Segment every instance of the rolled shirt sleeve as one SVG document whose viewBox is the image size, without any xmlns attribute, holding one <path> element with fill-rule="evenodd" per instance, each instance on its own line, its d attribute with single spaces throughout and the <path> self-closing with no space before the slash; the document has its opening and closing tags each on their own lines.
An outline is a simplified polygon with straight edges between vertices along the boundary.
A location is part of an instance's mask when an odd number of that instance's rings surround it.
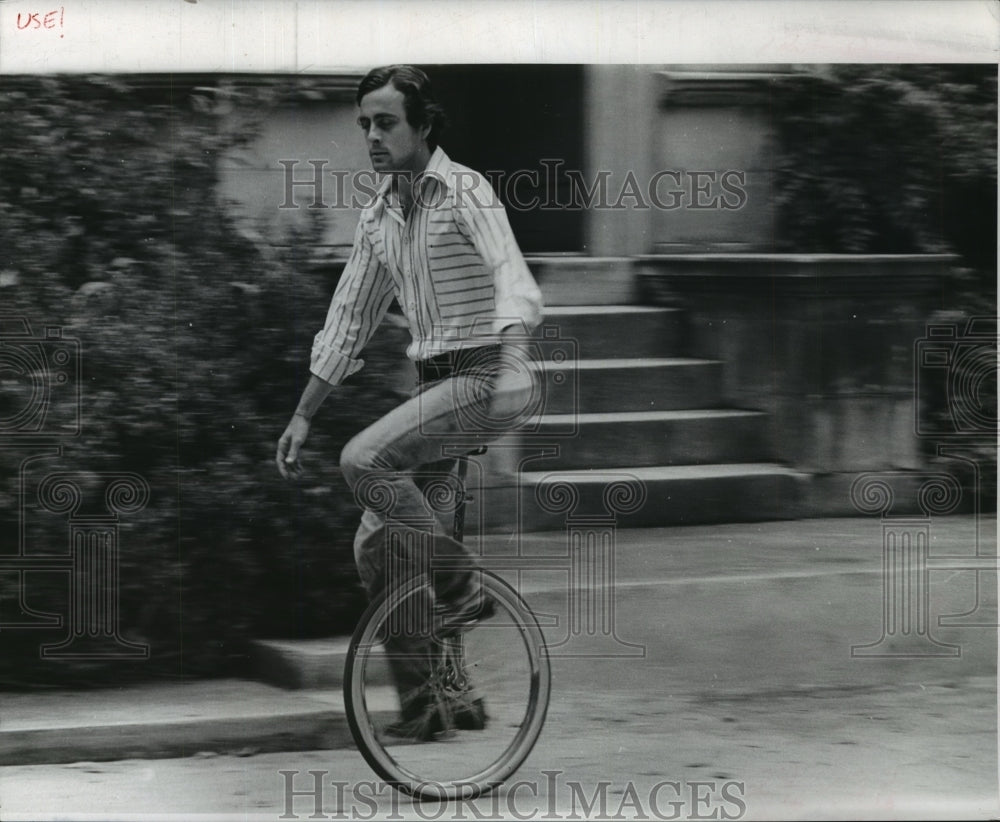
<svg viewBox="0 0 1000 822">
<path fill-rule="evenodd" d="M 315 335 L 311 352 L 310 373 L 335 386 L 363 367 L 364 361 L 358 356 L 374 333 L 392 301 L 393 293 L 392 280 L 385 266 L 377 257 L 365 227 L 365 218 L 363 215 L 356 230 L 352 252 L 332 298 L 323 329 Z"/>
</svg>

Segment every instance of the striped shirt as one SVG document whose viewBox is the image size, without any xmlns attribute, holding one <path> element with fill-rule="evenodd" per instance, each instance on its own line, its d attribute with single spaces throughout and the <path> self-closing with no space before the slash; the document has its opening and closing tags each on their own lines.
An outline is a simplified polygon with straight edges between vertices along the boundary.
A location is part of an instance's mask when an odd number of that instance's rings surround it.
<svg viewBox="0 0 1000 822">
<path fill-rule="evenodd" d="M 324 328 L 314 337 L 310 371 L 335 386 L 364 365 L 359 355 L 396 297 L 413 336 L 406 353 L 411 360 L 422 360 L 461 348 L 496 343 L 503 328 L 517 326 L 528 332 L 541 322 L 541 295 L 517 245 L 501 202 L 484 176 L 453 161 L 438 147 L 434 152 L 423 175 L 414 181 L 414 202 L 406 219 L 390 196 L 391 177 L 382 182 L 372 204 L 362 212 L 356 231 L 352 252 L 331 301 Z"/>
</svg>

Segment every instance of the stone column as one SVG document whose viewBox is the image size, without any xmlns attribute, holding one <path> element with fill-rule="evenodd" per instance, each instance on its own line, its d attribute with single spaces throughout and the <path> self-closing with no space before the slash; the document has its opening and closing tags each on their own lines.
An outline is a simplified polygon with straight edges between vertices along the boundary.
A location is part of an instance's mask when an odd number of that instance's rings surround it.
<svg viewBox="0 0 1000 822">
<path fill-rule="evenodd" d="M 650 66 L 593 65 L 585 69 L 585 119 L 587 130 L 585 181 L 590 186 L 604 174 L 607 180 L 607 199 L 614 203 L 631 172 L 643 189 L 652 175 L 653 152 L 652 144 L 656 119 L 655 76 Z M 624 197 L 622 208 L 592 207 L 584 210 L 584 250 L 589 257 L 614 257 L 631 255 L 647 249 L 649 242 L 648 209 L 636 208 L 633 200 Z"/>
</svg>

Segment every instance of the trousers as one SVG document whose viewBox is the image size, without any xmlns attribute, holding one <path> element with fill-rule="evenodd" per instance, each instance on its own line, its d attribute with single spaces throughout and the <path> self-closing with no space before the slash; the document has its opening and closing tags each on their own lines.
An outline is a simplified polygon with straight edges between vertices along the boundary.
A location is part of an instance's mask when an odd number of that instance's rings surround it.
<svg viewBox="0 0 1000 822">
<path fill-rule="evenodd" d="M 455 484 L 456 447 L 472 450 L 497 438 L 517 418 L 509 409 L 521 402 L 533 388 L 532 377 L 500 387 L 499 357 L 479 356 L 470 368 L 419 368 L 423 377 L 408 400 L 353 437 L 341 453 L 341 471 L 363 511 L 354 542 L 354 556 L 362 584 L 371 599 L 385 589 L 393 590 L 409 577 L 430 571 L 431 562 L 445 567 L 428 575 L 435 600 L 444 603 L 478 595 L 478 559 L 451 534 L 455 506 L 465 492 Z M 387 640 L 387 650 L 404 714 L 417 712 L 429 671 L 423 657 L 430 641 L 422 629 Z"/>
</svg>

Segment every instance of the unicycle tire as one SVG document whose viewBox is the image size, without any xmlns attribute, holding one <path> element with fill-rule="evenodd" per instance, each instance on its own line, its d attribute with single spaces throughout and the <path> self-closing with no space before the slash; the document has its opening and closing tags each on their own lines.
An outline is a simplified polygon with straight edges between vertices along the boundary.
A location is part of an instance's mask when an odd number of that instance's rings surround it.
<svg viewBox="0 0 1000 822">
<path fill-rule="evenodd" d="M 398 791 L 426 800 L 471 799 L 491 791 L 508 779 L 525 762 L 543 729 L 551 688 L 551 667 L 543 635 L 535 615 L 508 583 L 488 571 L 480 571 L 484 595 L 492 597 L 496 612 L 459 632 L 438 634 L 429 604 L 433 599 L 425 579 L 416 578 L 394 590 L 381 593 L 367 608 L 352 637 L 344 669 L 343 692 L 348 725 L 357 747 L 375 773 Z M 403 681 L 421 681 L 421 688 L 406 691 Z M 404 701 L 410 707 L 410 718 L 400 716 Z"/>
</svg>

